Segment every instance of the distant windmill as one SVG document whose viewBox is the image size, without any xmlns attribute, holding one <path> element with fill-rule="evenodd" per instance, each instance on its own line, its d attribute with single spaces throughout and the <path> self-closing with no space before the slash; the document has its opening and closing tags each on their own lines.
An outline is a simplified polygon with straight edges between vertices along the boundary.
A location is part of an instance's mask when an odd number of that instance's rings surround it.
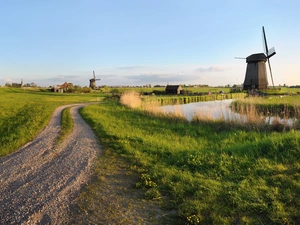
<svg viewBox="0 0 300 225">
<path fill-rule="evenodd" d="M 100 79 L 96 79 L 95 73 L 93 70 L 93 77 L 94 78 L 90 79 L 90 87 L 93 89 L 97 88 L 96 87 L 96 80 L 102 80 Z"/>
<path fill-rule="evenodd" d="M 268 49 L 265 31 L 263 26 L 262 29 L 263 35 L 263 39 L 264 53 L 259 53 L 253 54 L 249 56 L 246 58 L 247 66 L 245 78 L 243 88 L 244 90 L 253 89 L 257 89 L 261 90 L 269 88 L 268 87 L 268 82 L 266 65 L 266 61 L 268 61 L 269 69 L 273 87 L 274 87 L 274 85 L 272 71 L 269 58 L 276 54 L 274 47 L 270 49 Z"/>
</svg>

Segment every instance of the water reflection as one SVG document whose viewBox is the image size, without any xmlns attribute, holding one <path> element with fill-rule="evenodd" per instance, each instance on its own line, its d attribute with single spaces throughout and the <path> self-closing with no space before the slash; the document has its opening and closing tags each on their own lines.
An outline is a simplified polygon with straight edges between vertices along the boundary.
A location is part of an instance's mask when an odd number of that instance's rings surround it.
<svg viewBox="0 0 300 225">
<path fill-rule="evenodd" d="M 236 113 L 231 110 L 230 106 L 233 100 L 232 98 L 227 100 L 222 100 L 202 102 L 198 102 L 180 105 L 168 105 L 159 107 L 161 110 L 167 113 L 173 113 L 181 115 L 185 117 L 188 121 L 192 121 L 194 117 L 202 118 L 206 118 L 210 119 L 215 120 L 223 119 L 227 121 L 233 120 L 243 122 L 247 122 L 247 116 Z M 272 116 L 264 118 L 267 124 L 271 124 L 275 121 L 291 126 L 297 121 L 293 118 L 288 119 L 284 119 L 277 117 Z"/>
<path fill-rule="evenodd" d="M 229 99 L 227 100 L 214 101 L 198 102 L 181 105 L 171 105 L 161 106 L 160 108 L 167 113 L 179 113 L 187 118 L 188 121 L 191 121 L 196 115 L 210 118 L 215 119 L 219 119 L 223 118 L 228 119 L 232 118 L 233 115 L 237 115 L 240 116 L 240 115 L 231 111 L 230 106 L 231 102 L 234 100 L 230 99 Z"/>
</svg>

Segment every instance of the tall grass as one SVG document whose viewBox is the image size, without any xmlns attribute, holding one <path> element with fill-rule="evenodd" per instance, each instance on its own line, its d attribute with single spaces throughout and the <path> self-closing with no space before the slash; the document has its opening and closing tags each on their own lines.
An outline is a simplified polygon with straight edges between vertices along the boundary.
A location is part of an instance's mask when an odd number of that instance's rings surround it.
<svg viewBox="0 0 300 225">
<path fill-rule="evenodd" d="M 145 189 L 146 193 L 151 193 L 155 196 L 160 196 L 164 201 L 164 206 L 178 211 L 178 224 L 300 224 L 300 202 L 298 198 L 300 194 L 300 166 L 299 162 L 300 140 L 300 131 L 292 130 L 284 133 L 274 132 L 266 130 L 248 130 L 241 126 L 231 126 L 214 122 L 199 123 L 189 123 L 185 120 L 144 112 L 141 108 L 130 109 L 115 102 L 109 102 L 108 104 L 87 106 L 80 112 L 99 136 L 104 146 L 113 150 L 129 159 L 133 168 L 137 168 L 141 176 L 137 186 Z"/>
<path fill-rule="evenodd" d="M 247 116 L 252 123 L 254 123 L 258 120 L 257 126 L 261 125 L 263 127 L 272 128 L 282 130 L 293 128 L 296 129 L 300 128 L 299 124 L 300 114 L 300 96 L 281 96 L 277 97 L 273 97 L 261 98 L 252 98 L 240 99 L 232 103 L 232 110 Z"/>
<path fill-rule="evenodd" d="M 131 108 L 136 108 L 141 106 L 141 98 L 139 93 L 132 91 L 128 92 L 125 92 L 125 93 L 121 95 L 120 100 L 121 104 L 125 105 Z"/>
</svg>

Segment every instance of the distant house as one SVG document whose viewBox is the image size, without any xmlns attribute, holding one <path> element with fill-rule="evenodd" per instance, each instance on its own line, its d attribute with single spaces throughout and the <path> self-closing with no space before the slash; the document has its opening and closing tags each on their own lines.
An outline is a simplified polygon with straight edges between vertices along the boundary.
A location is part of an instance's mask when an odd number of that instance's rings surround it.
<svg viewBox="0 0 300 225">
<path fill-rule="evenodd" d="M 12 87 L 23 87 L 24 85 L 23 79 L 22 78 L 21 83 L 12 83 Z"/>
<path fill-rule="evenodd" d="M 180 91 L 182 91 L 182 89 L 180 85 L 167 85 L 165 91 L 166 89 L 166 94 L 180 94 Z"/>
<path fill-rule="evenodd" d="M 70 84 L 66 82 L 65 83 L 61 85 L 57 85 L 54 87 L 53 88 L 53 92 L 61 92 L 59 93 L 67 92 L 67 91 L 71 85 L 72 84 Z"/>
</svg>

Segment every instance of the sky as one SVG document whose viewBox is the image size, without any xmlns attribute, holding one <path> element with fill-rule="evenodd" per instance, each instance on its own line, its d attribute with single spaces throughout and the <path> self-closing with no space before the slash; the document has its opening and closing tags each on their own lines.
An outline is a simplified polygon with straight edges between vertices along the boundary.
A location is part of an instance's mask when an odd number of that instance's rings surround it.
<svg viewBox="0 0 300 225">
<path fill-rule="evenodd" d="M 265 29 L 269 48 L 274 46 L 277 54 L 270 58 L 275 85 L 300 85 L 300 0 L 253 0 L 249 1 L 229 0 L 94 0 L 0 0 L 0 85 L 15 82 L 33 83 L 46 87 L 70 82 L 76 85 L 88 86 L 95 70 L 98 85 L 123 85 L 127 86 L 181 84 L 206 84 L 212 86 L 243 84 L 247 64 L 245 59 L 235 59 L 235 57 L 246 57 L 252 54 L 263 52 L 262 25 Z M 268 74 L 270 85 L 271 80 Z"/>
</svg>

